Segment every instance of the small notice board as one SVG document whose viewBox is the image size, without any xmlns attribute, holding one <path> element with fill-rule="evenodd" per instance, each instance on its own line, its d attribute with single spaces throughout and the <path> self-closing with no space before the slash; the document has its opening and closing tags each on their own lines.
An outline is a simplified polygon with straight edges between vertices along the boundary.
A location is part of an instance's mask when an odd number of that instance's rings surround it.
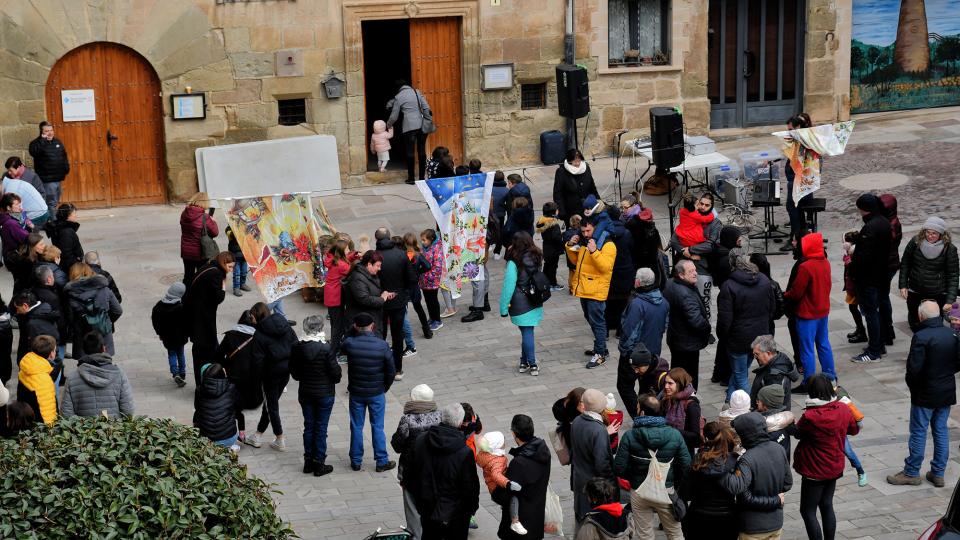
<svg viewBox="0 0 960 540">
<path fill-rule="evenodd" d="M 63 122 L 90 121 L 96 120 L 96 109 L 95 98 L 93 89 L 78 89 L 74 90 L 61 90 L 62 112 Z"/>
</svg>

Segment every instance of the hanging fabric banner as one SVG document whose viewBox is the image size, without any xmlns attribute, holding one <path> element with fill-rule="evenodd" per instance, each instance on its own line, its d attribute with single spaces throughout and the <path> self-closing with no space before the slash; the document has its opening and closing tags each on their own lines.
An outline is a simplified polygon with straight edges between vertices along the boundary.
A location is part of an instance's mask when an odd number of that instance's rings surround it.
<svg viewBox="0 0 960 540">
<path fill-rule="evenodd" d="M 317 219 L 318 233 L 320 236 L 329 235 L 331 236 L 336 235 L 337 231 L 325 208 L 321 199 L 317 198 L 314 204 L 315 214 Z"/>
<path fill-rule="evenodd" d="M 424 197 L 438 225 L 444 250 L 445 266 L 441 286 L 450 291 L 455 299 L 460 296 L 464 280 L 473 281 L 485 279 L 483 265 L 486 249 L 486 238 L 487 220 L 493 185 L 493 173 L 487 173 L 417 181 L 417 185 Z"/>
<path fill-rule="evenodd" d="M 311 206 L 308 194 L 287 194 L 285 195 L 234 199 L 231 206 L 225 213 L 249 267 L 249 271 L 268 302 L 272 302 L 305 287 L 322 287 L 325 272 L 318 258 L 318 225 Z"/>
<path fill-rule="evenodd" d="M 820 189 L 821 175 L 821 156 L 835 156 L 843 154 L 856 122 L 849 121 L 793 130 L 776 132 L 772 134 L 784 140 L 784 152 L 795 174 L 793 193 L 793 200 L 798 201 L 803 197 Z"/>
</svg>

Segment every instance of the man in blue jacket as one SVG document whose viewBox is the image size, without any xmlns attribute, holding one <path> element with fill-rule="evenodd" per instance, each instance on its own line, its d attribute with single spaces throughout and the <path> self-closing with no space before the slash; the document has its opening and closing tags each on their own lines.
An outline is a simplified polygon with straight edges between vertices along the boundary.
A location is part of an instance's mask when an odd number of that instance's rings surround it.
<svg viewBox="0 0 960 540">
<path fill-rule="evenodd" d="M 654 272 L 649 268 L 641 268 L 637 270 L 634 283 L 635 289 L 621 319 L 621 331 L 619 345 L 620 358 L 618 367 L 617 388 L 628 414 L 635 415 L 637 400 L 636 385 L 638 377 L 633 368 L 631 356 L 638 344 L 643 343 L 648 351 L 657 357 L 661 355 L 663 337 L 666 329 L 669 310 L 669 305 L 655 284 L 656 278 Z"/>
<path fill-rule="evenodd" d="M 396 373 L 391 349 L 384 339 L 374 332 L 375 321 L 369 313 L 361 313 L 354 318 L 354 328 L 350 335 L 341 343 L 341 352 L 347 356 L 350 428 L 351 433 L 350 456 L 352 470 L 360 472 L 363 456 L 363 444 L 362 440 L 365 417 L 368 410 L 371 420 L 371 433 L 377 472 L 384 472 L 394 468 L 397 463 L 388 459 L 384 426 L 386 400 L 384 396 L 392 384 Z"/>
</svg>

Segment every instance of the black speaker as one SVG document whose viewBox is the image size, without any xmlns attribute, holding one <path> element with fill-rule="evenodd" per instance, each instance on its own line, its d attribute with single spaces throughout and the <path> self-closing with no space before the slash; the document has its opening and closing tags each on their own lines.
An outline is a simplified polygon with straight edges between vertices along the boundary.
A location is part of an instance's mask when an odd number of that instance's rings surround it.
<svg viewBox="0 0 960 540">
<path fill-rule="evenodd" d="M 561 64 L 556 68 L 559 115 L 566 118 L 578 119 L 587 115 L 590 111 L 588 78 L 586 69 L 575 65 Z"/>
<path fill-rule="evenodd" d="M 651 143 L 654 163 L 658 168 L 669 169 L 684 163 L 684 155 L 683 126 L 682 115 L 673 108 L 661 107 L 650 108 Z"/>
</svg>

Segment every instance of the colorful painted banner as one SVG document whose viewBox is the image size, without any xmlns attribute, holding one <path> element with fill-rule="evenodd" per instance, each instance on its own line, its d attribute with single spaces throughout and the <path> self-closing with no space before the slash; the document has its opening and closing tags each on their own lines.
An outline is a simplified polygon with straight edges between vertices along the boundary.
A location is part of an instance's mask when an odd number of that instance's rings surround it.
<svg viewBox="0 0 960 540">
<path fill-rule="evenodd" d="M 227 218 L 249 266 L 249 271 L 269 303 L 306 287 L 323 287 L 325 272 L 322 264 L 318 259 L 318 225 L 307 194 L 288 194 L 286 195 L 234 199 L 231 206 L 226 212 Z"/>
<path fill-rule="evenodd" d="M 832 124 L 826 124 L 809 128 L 776 132 L 772 134 L 784 140 L 784 153 L 795 173 L 793 200 L 798 201 L 803 197 L 819 190 L 821 181 L 821 156 L 835 156 L 843 154 L 855 125 L 854 120 Z"/>
<path fill-rule="evenodd" d="M 492 191 L 494 173 L 487 173 L 417 181 L 417 185 L 424 197 L 438 225 L 444 248 L 445 267 L 441 286 L 450 291 L 455 299 L 460 296 L 464 280 L 473 281 L 485 279 L 483 263 L 486 251 L 486 240 L 487 220 Z"/>
<path fill-rule="evenodd" d="M 317 198 L 315 202 L 315 215 L 317 219 L 318 233 L 320 236 L 329 235 L 331 236 L 336 235 L 337 231 L 325 208 L 321 199 Z"/>
</svg>

